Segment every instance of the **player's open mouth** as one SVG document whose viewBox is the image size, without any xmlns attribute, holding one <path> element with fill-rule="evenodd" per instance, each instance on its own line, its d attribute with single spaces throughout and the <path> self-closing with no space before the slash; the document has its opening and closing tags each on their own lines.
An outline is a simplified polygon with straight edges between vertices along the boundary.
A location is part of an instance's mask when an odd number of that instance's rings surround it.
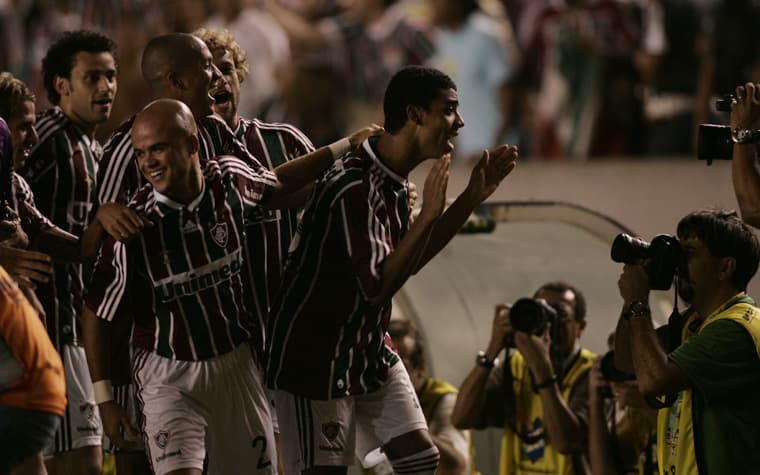
<svg viewBox="0 0 760 475">
<path fill-rule="evenodd" d="M 113 99 L 111 98 L 99 98 L 101 99 L 96 99 L 94 102 L 95 104 L 103 106 L 111 105 L 113 101 Z"/>
<path fill-rule="evenodd" d="M 218 105 L 226 103 L 230 100 L 232 96 L 231 93 L 225 90 L 223 90 L 212 94 L 212 96 L 216 104 Z"/>
</svg>

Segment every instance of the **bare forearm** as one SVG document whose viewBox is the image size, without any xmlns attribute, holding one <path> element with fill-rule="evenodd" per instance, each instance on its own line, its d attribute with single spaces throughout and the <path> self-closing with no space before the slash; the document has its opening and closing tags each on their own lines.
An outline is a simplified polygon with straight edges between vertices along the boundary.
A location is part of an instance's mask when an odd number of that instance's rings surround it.
<svg viewBox="0 0 760 475">
<path fill-rule="evenodd" d="M 34 244 L 37 251 L 50 255 L 55 261 L 74 262 L 79 262 L 82 258 L 80 246 L 80 241 L 78 237 L 63 230 L 57 227 L 55 227 L 46 231 L 39 236 Z"/>
<path fill-rule="evenodd" d="M 660 345 L 650 317 L 642 316 L 637 316 L 630 321 L 632 359 L 639 389 L 645 395 L 660 395 L 665 393 L 665 387 L 668 376 L 667 368 L 669 363 L 667 356 Z"/>
<path fill-rule="evenodd" d="M 756 227 L 760 227 L 760 171 L 757 164 L 755 146 L 754 144 L 734 144 L 733 148 L 732 171 L 733 186 L 743 219 L 749 224 Z"/>
<path fill-rule="evenodd" d="M 589 432 L 589 452 L 592 475 L 602 475 L 611 474 L 616 472 L 612 455 L 612 450 L 610 442 L 610 434 L 607 425 L 604 410 L 604 399 L 596 395 L 590 394 L 590 401 Z"/>
<path fill-rule="evenodd" d="M 429 240 L 413 273 L 417 272 L 425 265 L 439 252 L 446 246 L 461 228 L 476 207 L 479 203 L 465 190 L 449 207 L 437 222 Z"/>
<path fill-rule="evenodd" d="M 85 306 L 82 315 L 82 338 L 86 353 L 86 357 L 92 381 L 97 381 L 111 378 L 110 358 L 108 356 L 108 349 L 110 346 L 110 338 L 108 326 L 108 322 L 98 318 L 92 310 Z"/>
<path fill-rule="evenodd" d="M 552 444 L 560 453 L 567 454 L 585 450 L 587 443 L 587 432 L 585 427 L 564 400 L 557 384 L 539 390 L 546 429 Z"/>
<path fill-rule="evenodd" d="M 477 364 L 471 371 L 459 388 L 459 391 L 454 408 L 451 415 L 451 422 L 457 429 L 462 430 L 473 428 L 477 424 L 482 408 L 485 403 L 486 391 L 490 370 Z"/>
<path fill-rule="evenodd" d="M 615 332 L 614 341 L 615 345 L 614 362 L 617 369 L 629 373 L 634 373 L 634 368 L 631 353 L 631 347 L 630 326 L 628 321 L 621 317 L 618 320 Z"/>
</svg>

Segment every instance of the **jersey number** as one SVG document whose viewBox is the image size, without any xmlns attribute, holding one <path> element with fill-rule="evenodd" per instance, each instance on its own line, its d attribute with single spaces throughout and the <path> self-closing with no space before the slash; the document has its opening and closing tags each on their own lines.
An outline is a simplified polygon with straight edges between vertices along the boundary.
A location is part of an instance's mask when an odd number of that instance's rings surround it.
<svg viewBox="0 0 760 475">
<path fill-rule="evenodd" d="M 260 456 L 257 465 L 257 469 L 261 469 L 269 467 L 271 465 L 271 461 L 267 460 L 266 459 L 267 439 L 263 436 L 259 436 L 254 439 L 252 443 L 252 447 L 255 448 L 261 443 L 262 446 Z"/>
</svg>

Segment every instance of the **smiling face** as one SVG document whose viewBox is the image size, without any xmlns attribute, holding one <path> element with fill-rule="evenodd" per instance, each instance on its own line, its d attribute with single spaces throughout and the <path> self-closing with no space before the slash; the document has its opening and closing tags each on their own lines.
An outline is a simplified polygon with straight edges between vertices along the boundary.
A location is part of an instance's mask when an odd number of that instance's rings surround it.
<svg viewBox="0 0 760 475">
<path fill-rule="evenodd" d="M 15 113 L 8 121 L 8 126 L 11 132 L 11 137 L 13 148 L 13 157 L 14 167 L 17 171 L 23 167 L 30 154 L 32 148 L 39 140 L 35 127 L 36 118 L 35 115 L 35 105 L 33 101 L 29 100 L 24 100 L 19 106 Z"/>
<path fill-rule="evenodd" d="M 81 127 L 87 131 L 93 130 L 95 126 L 106 121 L 110 116 L 114 99 L 117 91 L 116 64 L 113 55 L 107 52 L 93 53 L 83 51 L 76 54 L 70 78 L 56 77 L 55 84 L 57 92 L 61 95 L 60 105 L 66 115 Z"/>
<path fill-rule="evenodd" d="M 237 109 L 239 104 L 240 94 L 240 83 L 237 72 L 232 53 L 228 50 L 224 49 L 215 49 L 212 54 L 214 64 L 220 72 L 223 80 L 217 81 L 217 85 L 212 89 L 211 93 L 214 99 L 213 111 L 223 119 L 230 128 L 234 129 L 237 125 Z"/>
<path fill-rule="evenodd" d="M 187 46 L 182 68 L 176 72 L 176 78 L 181 84 L 178 99 L 188 105 L 196 118 L 204 117 L 213 113 L 212 105 L 214 104 L 214 99 L 211 94 L 212 89 L 224 88 L 224 82 L 218 69 L 214 64 L 212 55 L 203 41 L 194 37 L 191 44 Z"/>
<path fill-rule="evenodd" d="M 197 137 L 186 132 L 169 121 L 154 117 L 140 117 L 135 122 L 132 128 L 132 141 L 139 169 L 148 182 L 160 193 L 180 203 L 189 203 L 200 191 L 200 172 L 197 154 L 198 146 Z"/>
<path fill-rule="evenodd" d="M 460 128 L 464 126 L 464 122 L 458 110 L 459 101 L 457 92 L 454 88 L 441 91 L 432 101 L 428 109 L 415 107 L 419 114 L 419 147 L 423 157 L 428 158 L 438 158 L 451 152 L 454 148 L 453 140 L 457 135 Z"/>
</svg>

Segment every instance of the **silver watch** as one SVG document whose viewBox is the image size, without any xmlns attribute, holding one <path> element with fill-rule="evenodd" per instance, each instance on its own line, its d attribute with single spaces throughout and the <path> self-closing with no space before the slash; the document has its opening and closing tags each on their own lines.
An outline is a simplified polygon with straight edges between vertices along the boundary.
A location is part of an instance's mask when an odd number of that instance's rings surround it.
<svg viewBox="0 0 760 475">
<path fill-rule="evenodd" d="M 755 138 L 755 134 L 752 129 L 744 128 L 736 128 L 731 130 L 731 138 L 733 143 L 740 144 L 745 144 L 752 143 Z"/>
</svg>

